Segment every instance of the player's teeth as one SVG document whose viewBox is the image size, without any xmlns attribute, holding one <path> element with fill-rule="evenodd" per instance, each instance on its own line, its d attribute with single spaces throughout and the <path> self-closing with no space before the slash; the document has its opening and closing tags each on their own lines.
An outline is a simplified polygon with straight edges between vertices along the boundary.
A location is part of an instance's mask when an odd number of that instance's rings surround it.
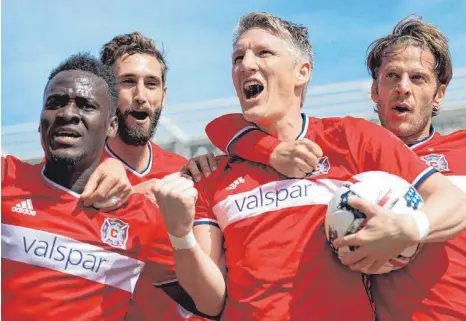
<svg viewBox="0 0 466 321">
<path fill-rule="evenodd" d="M 59 136 L 61 141 L 71 141 L 76 139 L 76 137 L 68 136 Z"/>
</svg>

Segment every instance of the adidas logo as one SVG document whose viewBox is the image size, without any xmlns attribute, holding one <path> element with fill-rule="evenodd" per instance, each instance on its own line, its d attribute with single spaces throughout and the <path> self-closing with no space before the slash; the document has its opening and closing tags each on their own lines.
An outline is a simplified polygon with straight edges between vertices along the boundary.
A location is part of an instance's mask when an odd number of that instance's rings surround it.
<svg viewBox="0 0 466 321">
<path fill-rule="evenodd" d="M 245 181 L 243 177 L 239 177 L 225 189 L 227 190 L 227 191 L 235 189 L 240 183 L 244 183 Z"/>
<path fill-rule="evenodd" d="M 34 216 L 36 215 L 36 211 L 34 211 L 32 203 L 33 202 L 29 199 L 26 200 L 21 202 L 12 207 L 11 211 L 18 213 L 22 213 L 28 215 Z"/>
</svg>

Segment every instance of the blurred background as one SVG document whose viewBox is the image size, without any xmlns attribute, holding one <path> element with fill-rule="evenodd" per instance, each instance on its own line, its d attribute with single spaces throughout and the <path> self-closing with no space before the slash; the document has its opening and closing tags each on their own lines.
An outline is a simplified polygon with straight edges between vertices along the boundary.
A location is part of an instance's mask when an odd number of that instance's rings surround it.
<svg viewBox="0 0 466 321">
<path fill-rule="evenodd" d="M 70 55 L 80 51 L 87 51 L 98 56 L 101 46 L 118 34 L 139 31 L 152 38 L 165 53 L 169 68 L 167 80 L 168 99 L 154 139 L 163 148 L 189 157 L 214 150 L 204 132 L 205 125 L 214 118 L 226 113 L 241 112 L 231 80 L 231 62 L 232 32 L 240 16 L 251 11 L 265 11 L 307 26 L 316 55 L 314 72 L 304 107 L 304 113 L 318 117 L 329 116 L 354 115 L 377 121 L 369 95 L 371 80 L 365 66 L 366 49 L 372 41 L 391 32 L 396 23 L 410 14 L 418 14 L 426 21 L 435 25 L 448 37 L 454 68 L 454 77 L 447 89 L 446 99 L 439 116 L 434 118 L 435 127 L 444 134 L 466 126 L 466 13 L 466 0 L 411 0 L 343 1 L 335 0 L 319 1 L 243 0 L 231 1 L 195 0 L 135 1 L 83 0 L 75 2 L 56 0 L 22 0 L 4 1 L 1 10 L 1 78 L 1 149 L 3 155 L 10 154 L 35 163 L 43 156 L 37 129 L 42 102 L 42 94 L 50 70 Z"/>
</svg>

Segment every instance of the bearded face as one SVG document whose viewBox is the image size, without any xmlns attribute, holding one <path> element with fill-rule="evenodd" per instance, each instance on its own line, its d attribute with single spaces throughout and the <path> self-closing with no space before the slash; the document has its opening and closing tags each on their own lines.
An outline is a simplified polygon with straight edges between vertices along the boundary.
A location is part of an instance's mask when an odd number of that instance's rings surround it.
<svg viewBox="0 0 466 321">
<path fill-rule="evenodd" d="M 163 108 L 160 106 L 151 113 L 147 111 L 137 111 L 127 110 L 122 112 L 117 108 L 116 114 L 119 122 L 118 133 L 121 140 L 126 144 L 134 146 L 143 146 L 153 137 Z"/>
</svg>

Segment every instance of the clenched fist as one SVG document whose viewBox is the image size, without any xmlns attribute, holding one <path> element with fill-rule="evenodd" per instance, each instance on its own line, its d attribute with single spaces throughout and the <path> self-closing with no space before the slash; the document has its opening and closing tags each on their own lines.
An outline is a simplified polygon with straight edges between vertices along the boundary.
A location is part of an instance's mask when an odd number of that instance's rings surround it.
<svg viewBox="0 0 466 321">
<path fill-rule="evenodd" d="M 157 202 L 161 210 L 168 232 L 172 235 L 178 237 L 183 237 L 189 233 L 192 229 L 195 211 L 195 206 L 198 194 L 195 188 L 192 180 L 182 176 L 181 173 L 175 173 L 166 176 L 162 179 L 155 182 L 152 186 L 152 191 Z"/>
<path fill-rule="evenodd" d="M 283 142 L 278 145 L 272 153 L 270 159 L 270 165 L 280 173 L 288 177 L 299 178 L 305 177 L 314 170 L 323 154 L 321 148 L 315 143 L 305 138 L 292 142 Z"/>
</svg>

